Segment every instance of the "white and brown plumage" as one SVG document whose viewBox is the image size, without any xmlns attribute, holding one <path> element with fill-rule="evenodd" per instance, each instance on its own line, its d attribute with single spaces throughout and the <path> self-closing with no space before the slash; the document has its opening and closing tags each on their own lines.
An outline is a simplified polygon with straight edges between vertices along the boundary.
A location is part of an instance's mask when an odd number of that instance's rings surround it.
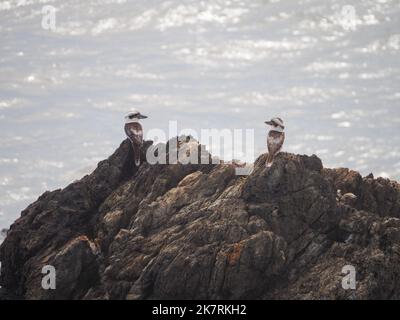
<svg viewBox="0 0 400 320">
<path fill-rule="evenodd" d="M 143 144 L 143 129 L 138 120 L 147 118 L 147 116 L 142 115 L 139 111 L 135 110 L 130 111 L 125 117 L 125 125 L 124 129 L 127 136 L 130 140 L 133 148 L 134 154 L 134 161 L 136 166 L 140 166 L 140 160 L 141 148 Z"/>
<path fill-rule="evenodd" d="M 266 165 L 267 167 L 271 167 L 275 157 L 280 151 L 282 147 L 285 140 L 285 135 L 284 131 L 285 127 L 281 118 L 274 118 L 269 121 L 264 122 L 270 126 L 270 130 L 268 134 L 267 140 L 268 154 Z"/>
</svg>

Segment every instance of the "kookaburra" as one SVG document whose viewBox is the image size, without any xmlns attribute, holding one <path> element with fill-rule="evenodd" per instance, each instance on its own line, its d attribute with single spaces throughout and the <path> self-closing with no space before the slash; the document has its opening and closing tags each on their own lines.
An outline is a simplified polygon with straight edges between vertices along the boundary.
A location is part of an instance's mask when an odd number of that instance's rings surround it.
<svg viewBox="0 0 400 320">
<path fill-rule="evenodd" d="M 274 118 L 269 121 L 264 122 L 270 126 L 270 130 L 268 134 L 267 140 L 268 154 L 266 165 L 267 167 L 271 167 L 275 156 L 279 153 L 281 149 L 285 139 L 285 135 L 284 131 L 285 127 L 282 118 Z"/>
<path fill-rule="evenodd" d="M 139 111 L 134 109 L 125 116 L 125 125 L 124 129 L 127 136 L 130 140 L 133 148 L 134 154 L 134 158 L 135 166 L 140 166 L 140 160 L 141 148 L 143 144 L 143 130 L 139 120 L 147 118 L 147 116 L 142 115 Z"/>
</svg>

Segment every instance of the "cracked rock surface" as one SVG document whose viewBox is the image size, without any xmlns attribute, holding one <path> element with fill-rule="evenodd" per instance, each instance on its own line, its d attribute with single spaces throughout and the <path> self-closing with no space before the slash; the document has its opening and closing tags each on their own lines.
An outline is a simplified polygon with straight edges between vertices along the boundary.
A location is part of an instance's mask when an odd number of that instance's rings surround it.
<svg viewBox="0 0 400 320">
<path fill-rule="evenodd" d="M 280 153 L 270 170 L 264 166 L 267 155 L 261 155 L 256 162 L 252 173 L 248 176 L 236 176 L 234 165 L 152 165 L 144 163 L 138 168 L 134 168 L 132 151 L 128 141 L 124 141 L 110 158 L 101 162 L 93 173 L 61 190 L 47 192 L 21 213 L 21 217 L 12 225 L 0 249 L 2 297 L 29 299 L 400 299 L 400 184 L 386 179 L 360 176 L 357 172 L 346 169 L 325 169 L 318 157 Z M 57 290 L 43 290 L 41 286 L 41 268 L 46 265 L 55 266 L 57 273 Z M 356 290 L 342 289 L 342 268 L 347 265 L 355 266 L 356 273 Z M 339 201 L 336 196 L 339 188 L 343 194 L 354 194 L 349 201 Z"/>
</svg>

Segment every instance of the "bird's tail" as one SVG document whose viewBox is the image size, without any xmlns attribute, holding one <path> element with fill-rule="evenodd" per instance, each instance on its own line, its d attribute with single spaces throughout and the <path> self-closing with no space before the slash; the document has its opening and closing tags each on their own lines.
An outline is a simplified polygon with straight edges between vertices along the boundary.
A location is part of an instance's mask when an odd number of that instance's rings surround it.
<svg viewBox="0 0 400 320">
<path fill-rule="evenodd" d="M 267 157 L 266 163 L 266 167 L 268 167 L 268 168 L 272 166 L 274 158 L 274 155 L 270 153 L 269 153 Z"/>
<path fill-rule="evenodd" d="M 140 146 L 136 145 L 137 144 L 132 143 L 132 145 L 134 153 L 134 162 L 136 167 L 139 167 L 141 163 L 140 154 L 141 156 L 141 150 Z"/>
</svg>

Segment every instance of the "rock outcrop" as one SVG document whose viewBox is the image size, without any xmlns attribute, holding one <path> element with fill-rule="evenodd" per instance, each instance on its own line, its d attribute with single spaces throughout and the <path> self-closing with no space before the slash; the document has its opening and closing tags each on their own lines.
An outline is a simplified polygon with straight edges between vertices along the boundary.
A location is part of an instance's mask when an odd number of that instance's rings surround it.
<svg viewBox="0 0 400 320">
<path fill-rule="evenodd" d="M 8 231 L 7 229 L 1 229 L 0 232 L 0 245 L 6 236 Z"/>
<path fill-rule="evenodd" d="M 46 193 L 22 212 L 21 217 L 12 225 L 0 249 L 2 295 L 26 299 L 400 299 L 400 185 L 394 182 L 370 176 L 363 178 L 356 172 L 346 169 L 324 169 L 319 158 L 282 153 L 278 156 L 270 170 L 264 166 L 266 155 L 260 156 L 249 176 L 235 176 L 235 166 L 230 164 L 208 165 L 151 165 L 145 162 L 138 169 L 133 166 L 131 146 L 125 140 L 110 158 L 100 163 L 93 173 L 61 190 Z M 55 266 L 57 286 L 54 290 L 44 290 L 41 285 L 44 265 Z M 354 266 L 356 273 L 356 289 L 345 290 L 342 286 L 342 268 L 347 265 Z M 337 189 L 354 196 L 337 197 Z"/>
</svg>

